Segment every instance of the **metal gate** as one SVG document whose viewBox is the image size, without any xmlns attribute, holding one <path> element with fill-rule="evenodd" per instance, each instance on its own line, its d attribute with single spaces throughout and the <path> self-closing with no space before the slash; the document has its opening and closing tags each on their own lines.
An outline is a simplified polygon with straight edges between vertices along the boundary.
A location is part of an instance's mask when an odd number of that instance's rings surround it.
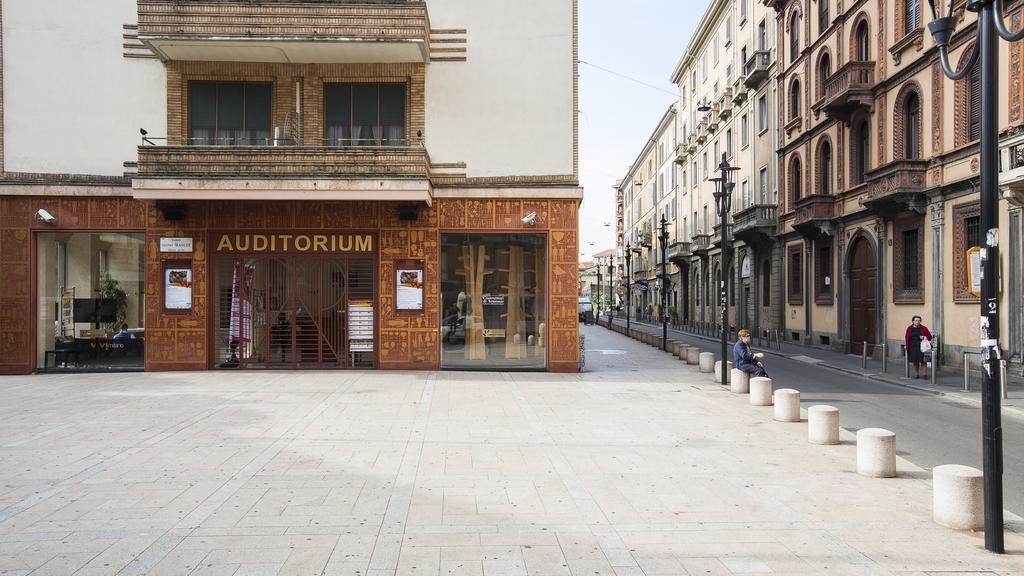
<svg viewBox="0 0 1024 576">
<path fill-rule="evenodd" d="M 216 297 L 215 366 L 221 368 L 310 369 L 351 368 L 372 368 L 375 364 L 375 345 L 352 350 L 350 345 L 348 316 L 350 303 L 365 303 L 374 308 L 376 291 L 373 259 L 330 256 L 317 257 L 249 256 L 219 257 L 216 262 Z"/>
</svg>

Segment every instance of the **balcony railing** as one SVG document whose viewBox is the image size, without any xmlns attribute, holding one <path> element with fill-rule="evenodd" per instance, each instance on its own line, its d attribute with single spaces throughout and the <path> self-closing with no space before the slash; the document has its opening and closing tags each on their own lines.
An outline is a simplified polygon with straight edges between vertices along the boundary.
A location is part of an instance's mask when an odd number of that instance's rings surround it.
<svg viewBox="0 0 1024 576">
<path fill-rule="evenodd" d="M 807 236 L 815 236 L 830 232 L 832 227 L 831 222 L 835 215 L 835 197 L 830 195 L 821 195 L 815 194 L 797 200 L 793 225 L 798 231 Z"/>
<path fill-rule="evenodd" d="M 770 51 L 766 50 L 758 50 L 753 53 L 744 65 L 744 83 L 748 88 L 755 89 L 759 87 L 768 78 L 771 65 L 771 58 Z"/>
<path fill-rule="evenodd" d="M 666 250 L 666 259 L 676 264 L 685 263 L 691 255 L 690 242 L 675 241 L 669 244 Z"/>
<path fill-rule="evenodd" d="M 321 179 L 354 178 L 424 179 L 430 176 L 429 158 L 425 149 L 419 146 L 316 147 L 311 146 L 139 146 L 138 151 L 138 178 L 312 178 Z"/>
<path fill-rule="evenodd" d="M 749 243 L 757 236 L 770 237 L 775 235 L 777 228 L 777 206 L 773 204 L 755 204 L 735 213 L 733 217 L 734 229 L 734 235 L 739 239 Z"/>
<path fill-rule="evenodd" d="M 827 115 L 843 120 L 847 120 L 852 112 L 859 107 L 870 107 L 873 102 L 872 88 L 874 84 L 875 70 L 875 61 L 852 61 L 844 65 L 825 80 L 822 92 L 822 96 L 814 106 L 815 109 L 824 109 Z"/>
<path fill-rule="evenodd" d="M 137 0 L 138 38 L 164 60 L 184 60 L 309 63 L 350 62 L 424 62 L 428 58 L 429 22 L 426 3 L 422 0 L 395 0 L 374 2 L 334 0 L 251 0 L 243 2 L 226 2 L 222 0 Z"/>
<path fill-rule="evenodd" d="M 927 189 L 927 178 L 928 160 L 898 160 L 884 165 L 867 173 L 865 179 L 867 190 L 862 201 L 866 207 L 882 215 L 889 215 L 909 209 L 924 209 L 924 202 L 921 196 Z"/>
<path fill-rule="evenodd" d="M 694 235 L 691 239 L 691 251 L 695 254 L 705 253 L 711 248 L 711 235 L 702 233 Z"/>
</svg>

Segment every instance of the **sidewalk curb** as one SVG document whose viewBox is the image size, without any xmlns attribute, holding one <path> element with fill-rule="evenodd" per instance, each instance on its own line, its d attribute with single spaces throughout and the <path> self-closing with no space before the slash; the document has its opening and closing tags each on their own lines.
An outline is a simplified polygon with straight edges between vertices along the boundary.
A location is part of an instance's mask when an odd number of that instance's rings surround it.
<svg viewBox="0 0 1024 576">
<path fill-rule="evenodd" d="M 877 382 L 901 387 L 958 400 L 978 406 L 982 405 L 980 399 L 962 395 L 955 392 L 950 392 L 913 384 L 908 382 L 903 382 L 879 376 L 875 374 L 868 374 L 845 368 L 836 366 L 823 362 L 810 364 L 853 376 L 857 376 Z M 1024 419 L 1024 409 L 1002 405 L 1001 410 Z M 685 336 L 709 342 L 717 343 L 719 340 L 702 335 L 681 332 Z M 794 356 L 776 350 L 766 349 L 765 353 L 770 355 L 792 360 Z M 637 322 L 641 327 L 650 325 Z M 673 332 L 680 332 L 672 329 Z"/>
</svg>

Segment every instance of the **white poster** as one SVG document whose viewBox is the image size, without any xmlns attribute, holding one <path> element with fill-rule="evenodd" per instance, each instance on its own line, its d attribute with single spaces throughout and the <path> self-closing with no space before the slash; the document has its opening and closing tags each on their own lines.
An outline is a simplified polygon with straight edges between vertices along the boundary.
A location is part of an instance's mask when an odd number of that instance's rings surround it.
<svg viewBox="0 0 1024 576">
<path fill-rule="evenodd" d="M 192 270 L 189 268 L 170 268 L 165 270 L 165 283 L 164 308 L 171 310 L 190 310 L 192 307 Z"/>
<path fill-rule="evenodd" d="M 396 271 L 397 286 L 396 295 L 396 308 L 399 310 L 414 310 L 419 311 L 423 310 L 423 270 L 419 269 L 400 269 Z"/>
</svg>

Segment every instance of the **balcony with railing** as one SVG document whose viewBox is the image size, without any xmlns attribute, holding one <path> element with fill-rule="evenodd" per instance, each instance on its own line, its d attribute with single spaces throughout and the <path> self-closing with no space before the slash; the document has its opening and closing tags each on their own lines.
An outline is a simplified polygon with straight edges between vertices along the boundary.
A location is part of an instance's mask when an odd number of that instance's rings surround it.
<svg viewBox="0 0 1024 576">
<path fill-rule="evenodd" d="M 721 240 L 722 234 L 721 223 L 719 222 L 713 226 L 712 242 L 715 247 L 721 247 Z M 733 237 L 734 223 L 729 223 L 726 227 L 726 234 L 731 240 Z"/>
<path fill-rule="evenodd" d="M 691 241 L 691 252 L 696 255 L 702 255 L 707 253 L 710 249 L 712 245 L 712 238 L 710 234 L 701 233 L 692 236 Z"/>
<path fill-rule="evenodd" d="M 777 206 L 773 204 L 755 204 L 736 212 L 733 216 L 733 233 L 736 238 L 750 244 L 768 239 L 776 235 L 777 227 Z"/>
<path fill-rule="evenodd" d="M 671 262 L 678 265 L 684 264 L 689 260 L 691 253 L 690 242 L 674 241 L 668 245 L 666 251 L 666 259 Z"/>
<path fill-rule="evenodd" d="M 746 101 L 748 96 L 747 92 L 747 88 L 745 84 L 745 76 L 741 75 L 735 79 L 732 88 L 732 98 L 733 104 L 737 106 Z"/>
<path fill-rule="evenodd" d="M 137 171 L 133 176 L 133 193 L 136 198 L 153 200 L 222 199 L 325 199 L 409 201 L 431 203 L 430 158 L 424 146 L 382 141 L 379 145 L 341 146 L 331 143 L 319 146 L 282 145 L 286 140 L 269 139 L 267 145 L 246 145 L 250 142 L 234 141 L 227 145 L 197 145 L 175 146 L 142 145 L 138 149 Z"/>
<path fill-rule="evenodd" d="M 847 121 L 856 110 L 862 108 L 870 109 L 874 100 L 872 89 L 875 83 L 875 61 L 851 61 L 839 68 L 824 81 L 821 98 L 812 106 L 816 111 L 823 110 L 830 117 Z"/>
<path fill-rule="evenodd" d="M 422 0 L 299 0 L 252 0 L 243 2 L 219 0 L 137 0 L 138 38 L 163 60 L 185 60 L 239 62 L 282 62 L 293 63 L 424 62 L 428 60 L 429 22 L 426 3 Z"/>
<path fill-rule="evenodd" d="M 898 160 L 884 165 L 872 170 L 865 175 L 866 192 L 861 200 L 864 206 L 877 214 L 887 217 L 907 210 L 924 211 L 926 204 L 923 194 L 927 188 L 927 178 L 928 160 Z"/>
<path fill-rule="evenodd" d="M 744 83 L 747 88 L 756 89 L 760 87 L 768 78 L 771 65 L 771 55 L 769 50 L 758 50 L 753 53 L 744 64 Z"/>
<path fill-rule="evenodd" d="M 722 120 L 726 120 L 732 115 L 733 107 L 733 89 L 731 86 L 724 89 L 722 98 L 718 101 L 719 116 Z"/>
<path fill-rule="evenodd" d="M 802 235 L 813 238 L 823 235 L 831 235 L 833 227 L 832 220 L 835 216 L 835 197 L 830 195 L 813 194 L 799 199 L 796 203 L 796 207 L 792 226 Z"/>
</svg>

